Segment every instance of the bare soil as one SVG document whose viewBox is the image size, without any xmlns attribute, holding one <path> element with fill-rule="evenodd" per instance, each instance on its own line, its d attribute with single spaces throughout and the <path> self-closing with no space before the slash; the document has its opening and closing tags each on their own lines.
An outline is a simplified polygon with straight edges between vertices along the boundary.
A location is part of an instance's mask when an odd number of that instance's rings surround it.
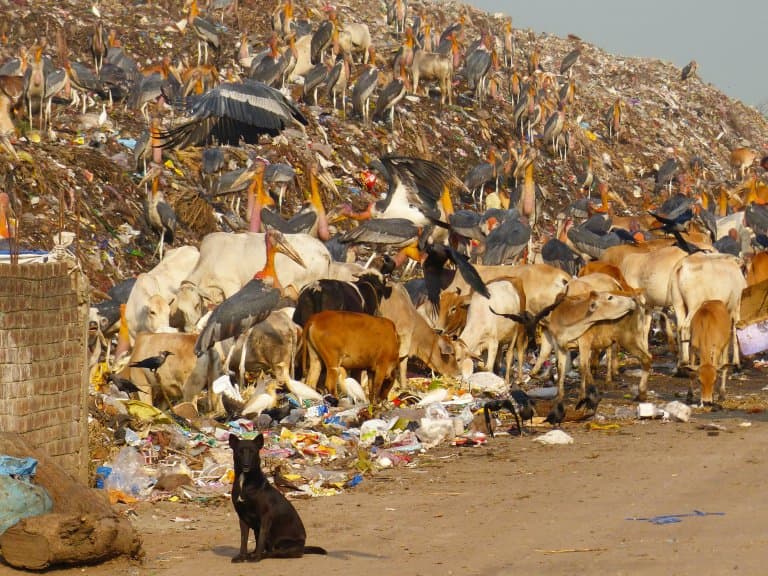
<svg viewBox="0 0 768 576">
<path fill-rule="evenodd" d="M 291 573 L 348 575 L 519 574 L 764 574 L 768 532 L 768 511 L 761 496 L 768 467 L 768 433 L 766 378 L 757 370 L 751 369 L 730 379 L 728 409 L 714 413 L 696 409 L 691 423 L 621 420 L 617 430 L 590 430 L 587 423 L 567 423 L 562 427 L 575 439 L 572 445 L 545 447 L 532 441 L 541 431 L 523 437 L 502 435 L 479 447 L 442 446 L 418 457 L 414 465 L 381 471 L 339 496 L 295 501 L 308 533 L 308 544 L 326 547 L 329 556 L 308 556 L 294 560 L 267 559 L 256 565 L 230 564 L 239 544 L 238 522 L 228 497 L 201 503 L 146 502 L 121 507 L 144 537 L 145 558 L 140 562 L 119 559 L 96 566 L 50 571 L 54 574 L 189 576 L 199 574 L 235 575 L 257 573 L 264 576 Z M 685 394 L 688 381 L 655 374 L 650 382 L 658 404 Z M 609 392 L 598 411 L 610 419 L 618 406 L 633 407 L 625 386 Z M 676 523 L 658 524 L 639 519 L 664 515 L 693 514 L 695 510 L 723 515 L 681 516 Z M 725 426 L 725 430 L 703 429 L 710 424 Z M 637 380 L 624 377 L 625 385 Z"/>
</svg>

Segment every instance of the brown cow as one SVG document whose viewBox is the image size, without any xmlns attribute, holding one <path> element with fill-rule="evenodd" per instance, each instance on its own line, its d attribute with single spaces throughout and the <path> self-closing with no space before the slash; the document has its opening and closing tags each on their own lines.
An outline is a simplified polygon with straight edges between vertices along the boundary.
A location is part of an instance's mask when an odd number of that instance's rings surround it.
<svg viewBox="0 0 768 576">
<path fill-rule="evenodd" d="M 244 386 L 245 371 L 256 372 L 261 369 L 271 373 L 281 384 L 285 384 L 289 378 L 294 376 L 294 364 L 300 331 L 300 327 L 291 320 L 293 308 L 286 308 L 274 311 L 263 321 L 257 324 L 242 334 L 230 345 L 236 347 L 230 356 L 230 363 L 229 370 L 237 370 L 240 387 Z M 230 352 L 226 348 L 225 353 Z"/>
<path fill-rule="evenodd" d="M 592 350 L 601 351 L 607 349 L 608 363 L 606 369 L 606 384 L 611 384 L 613 375 L 618 373 L 618 359 L 612 348 L 617 344 L 631 354 L 640 359 L 642 372 L 638 392 L 638 400 L 645 401 L 647 393 L 647 384 L 650 372 L 652 357 L 649 350 L 648 334 L 650 330 L 651 316 L 646 313 L 645 299 L 641 291 L 635 290 L 618 294 L 632 297 L 636 305 L 635 310 L 616 320 L 604 320 L 593 324 L 578 340 L 581 380 L 581 396 L 585 396 L 587 385 L 594 384 L 590 364 Z"/>
<path fill-rule="evenodd" d="M 548 356 L 550 351 L 554 348 L 557 357 L 558 379 L 558 398 L 563 399 L 564 393 L 565 375 L 569 369 L 570 359 L 567 348 L 569 342 L 577 340 L 595 323 L 608 320 L 616 320 L 628 314 L 636 309 L 637 305 L 634 299 L 627 296 L 595 292 L 584 295 L 560 297 L 558 303 L 544 322 L 546 338 L 542 343 L 540 356 Z M 532 369 L 531 374 L 536 373 Z"/>
<path fill-rule="evenodd" d="M 622 289 L 620 284 L 613 276 L 600 272 L 595 272 L 577 278 L 573 278 L 569 283 L 566 290 L 566 295 L 573 296 L 583 294 L 587 294 L 592 291 L 603 292 L 613 292 Z"/>
<path fill-rule="evenodd" d="M 747 285 L 750 286 L 757 284 L 767 279 L 768 279 L 768 252 L 760 252 L 755 254 L 751 259 L 747 271 Z"/>
<path fill-rule="evenodd" d="M 385 399 L 393 383 L 399 361 L 399 341 L 394 323 L 388 319 L 355 312 L 339 311 L 324 311 L 311 316 L 305 325 L 302 336 L 309 358 L 309 366 L 306 379 L 306 384 L 316 389 L 321 369 L 321 361 L 326 370 L 325 388 L 328 392 L 335 395 L 337 383 L 346 377 L 345 370 L 350 369 L 370 370 L 374 374 L 370 384 L 369 399 L 372 404 Z"/>
<path fill-rule="evenodd" d="M 629 291 L 632 289 L 626 281 L 620 269 L 616 265 L 600 260 L 595 260 L 586 263 L 580 270 L 577 277 L 581 277 L 595 273 L 601 273 L 613 277 L 620 285 L 622 291 Z"/>
<path fill-rule="evenodd" d="M 701 385 L 701 404 L 709 404 L 713 403 L 713 391 L 718 369 L 722 371 L 718 397 L 721 401 L 725 399 L 725 390 L 727 375 L 728 350 L 731 338 L 733 321 L 726 305 L 721 300 L 710 300 L 703 302 L 694 315 L 691 322 L 691 345 L 690 358 L 693 366 L 695 355 L 699 358 L 700 363 L 697 370 L 697 375 Z"/>
<path fill-rule="evenodd" d="M 198 358 L 193 351 L 198 334 L 141 332 L 137 334 L 129 362 L 137 362 L 149 357 L 158 355 L 161 351 L 166 350 L 173 353 L 155 374 L 144 368 L 127 368 L 127 377 L 144 392 L 139 394 L 140 400 L 158 405 L 166 405 L 182 399 L 190 400 L 219 374 L 214 374 L 221 364 L 215 360 L 219 356 L 213 351 Z"/>
</svg>

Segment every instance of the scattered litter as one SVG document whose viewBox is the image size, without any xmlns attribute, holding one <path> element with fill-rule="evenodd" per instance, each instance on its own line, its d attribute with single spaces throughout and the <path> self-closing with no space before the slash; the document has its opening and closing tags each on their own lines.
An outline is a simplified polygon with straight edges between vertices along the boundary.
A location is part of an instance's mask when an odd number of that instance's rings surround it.
<svg viewBox="0 0 768 576">
<path fill-rule="evenodd" d="M 632 520 L 647 521 L 653 524 L 662 525 L 682 522 L 682 518 L 691 517 L 716 516 L 724 516 L 725 512 L 705 512 L 698 510 L 694 510 L 693 513 L 676 514 L 662 515 L 650 517 L 630 517 L 625 519 Z"/>
<path fill-rule="evenodd" d="M 641 419 L 648 418 L 659 418 L 663 416 L 663 412 L 657 407 L 652 403 L 644 402 L 637 405 L 637 417 Z"/>
<path fill-rule="evenodd" d="M 603 424 L 592 421 L 587 424 L 587 427 L 589 430 L 606 431 L 618 430 L 622 427 L 616 423 L 605 423 Z"/>
<path fill-rule="evenodd" d="M 672 401 L 665 405 L 664 410 L 671 418 L 681 422 L 688 422 L 690 419 L 692 411 L 691 407 L 686 404 L 679 401 Z"/>
<path fill-rule="evenodd" d="M 533 439 L 533 441 L 546 445 L 562 445 L 573 444 L 574 441 L 572 437 L 562 430 L 555 429 Z"/>
</svg>

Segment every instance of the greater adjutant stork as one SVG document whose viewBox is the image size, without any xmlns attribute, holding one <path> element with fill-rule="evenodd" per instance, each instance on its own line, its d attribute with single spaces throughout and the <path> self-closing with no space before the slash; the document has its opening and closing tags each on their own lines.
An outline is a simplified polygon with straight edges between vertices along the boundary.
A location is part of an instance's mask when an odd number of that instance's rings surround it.
<svg viewBox="0 0 768 576">
<path fill-rule="evenodd" d="M 190 118 L 179 125 L 161 133 L 162 148 L 182 148 L 192 145 L 211 144 L 215 139 L 219 144 L 238 146 L 241 140 L 247 143 L 257 143 L 261 134 L 276 135 L 289 126 L 293 125 L 301 127 L 308 122 L 293 102 L 288 99 L 279 91 L 260 82 L 247 79 L 238 83 L 229 82 L 223 83 L 193 101 Z"/>
<path fill-rule="evenodd" d="M 323 59 L 323 53 L 326 49 L 330 48 L 333 42 L 334 33 L 337 28 L 337 17 L 335 8 L 329 6 L 328 11 L 327 19 L 322 22 L 314 33 L 311 39 L 311 46 L 310 59 L 312 64 L 319 64 Z"/>
<path fill-rule="evenodd" d="M 348 210 L 344 214 L 350 217 L 361 220 L 371 218 L 404 218 L 419 226 L 426 226 L 432 224 L 447 226 L 448 216 L 454 211 L 448 186 L 455 183 L 461 184 L 446 168 L 435 162 L 418 158 L 399 156 L 385 156 L 373 164 L 384 173 L 389 185 L 388 189 L 381 199 L 370 204 L 365 212 L 355 214 Z"/>
<path fill-rule="evenodd" d="M 369 49 L 369 59 L 367 64 L 355 83 L 352 91 L 351 98 L 354 116 L 362 117 L 364 123 L 368 123 L 369 115 L 369 100 L 375 89 L 378 84 L 379 72 L 376 66 L 375 48 L 372 45 Z"/>
<path fill-rule="evenodd" d="M 195 355 L 201 356 L 213 347 L 215 343 L 230 338 L 236 338 L 249 329 L 267 318 L 271 312 L 278 307 L 282 294 L 275 267 L 275 257 L 277 252 L 283 253 L 303 267 L 304 263 L 299 255 L 286 241 L 280 231 L 270 230 L 265 234 L 266 260 L 265 267 L 237 292 L 225 300 L 214 310 L 195 343 Z M 229 366 L 229 358 L 224 365 Z"/>
<path fill-rule="evenodd" d="M 269 211 L 263 211 L 261 216 L 263 224 L 269 228 L 275 228 L 285 233 L 305 233 L 316 237 L 326 243 L 330 238 L 327 218 L 322 198 L 320 194 L 317 176 L 318 172 L 317 165 L 313 163 L 308 167 L 309 189 L 308 198 L 301 210 L 288 220 L 281 218 L 279 214 Z"/>
<path fill-rule="evenodd" d="M 173 242 L 177 223 L 177 218 L 173 209 L 166 201 L 163 193 L 159 189 L 160 168 L 153 168 L 139 184 L 145 183 L 151 179 L 151 188 L 148 190 L 145 202 L 145 214 L 147 221 L 152 229 L 159 234 L 160 238 L 157 251 L 162 261 L 164 244 Z"/>
<path fill-rule="evenodd" d="M 697 69 L 697 63 L 695 60 L 691 60 L 681 71 L 681 80 L 684 81 L 695 74 Z"/>
<path fill-rule="evenodd" d="M 404 98 L 409 87 L 408 77 L 405 66 L 405 62 L 401 60 L 400 65 L 399 76 L 393 79 L 383 88 L 379 94 L 373 116 L 373 121 L 383 121 L 387 112 L 389 112 L 391 129 L 394 129 L 395 106 Z"/>
<path fill-rule="evenodd" d="M 198 65 L 200 65 L 202 57 L 202 49 L 204 46 L 205 58 L 204 60 L 207 64 L 208 58 L 208 47 L 214 48 L 218 57 L 221 41 L 215 25 L 208 20 L 199 16 L 199 10 L 197 4 L 197 0 L 191 0 L 188 4 L 189 11 L 187 21 L 192 30 L 198 39 Z"/>
</svg>

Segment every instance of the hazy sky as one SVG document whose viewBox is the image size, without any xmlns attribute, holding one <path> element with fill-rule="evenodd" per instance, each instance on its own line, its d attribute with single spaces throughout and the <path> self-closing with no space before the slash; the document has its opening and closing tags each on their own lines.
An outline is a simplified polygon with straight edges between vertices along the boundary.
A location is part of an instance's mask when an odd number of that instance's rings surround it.
<svg viewBox="0 0 768 576">
<path fill-rule="evenodd" d="M 768 99 L 768 68 L 763 57 L 768 36 L 768 0 L 730 0 L 715 3 L 710 0 L 530 0 L 522 2 L 510 0 L 467 0 L 470 4 L 493 13 L 502 12 L 512 16 L 514 28 L 533 29 L 537 34 L 544 32 L 563 37 L 571 33 L 609 52 L 624 56 L 651 57 L 670 62 L 681 68 L 694 58 L 698 64 L 698 75 L 705 82 L 711 83 L 730 96 L 755 107 Z"/>
</svg>

